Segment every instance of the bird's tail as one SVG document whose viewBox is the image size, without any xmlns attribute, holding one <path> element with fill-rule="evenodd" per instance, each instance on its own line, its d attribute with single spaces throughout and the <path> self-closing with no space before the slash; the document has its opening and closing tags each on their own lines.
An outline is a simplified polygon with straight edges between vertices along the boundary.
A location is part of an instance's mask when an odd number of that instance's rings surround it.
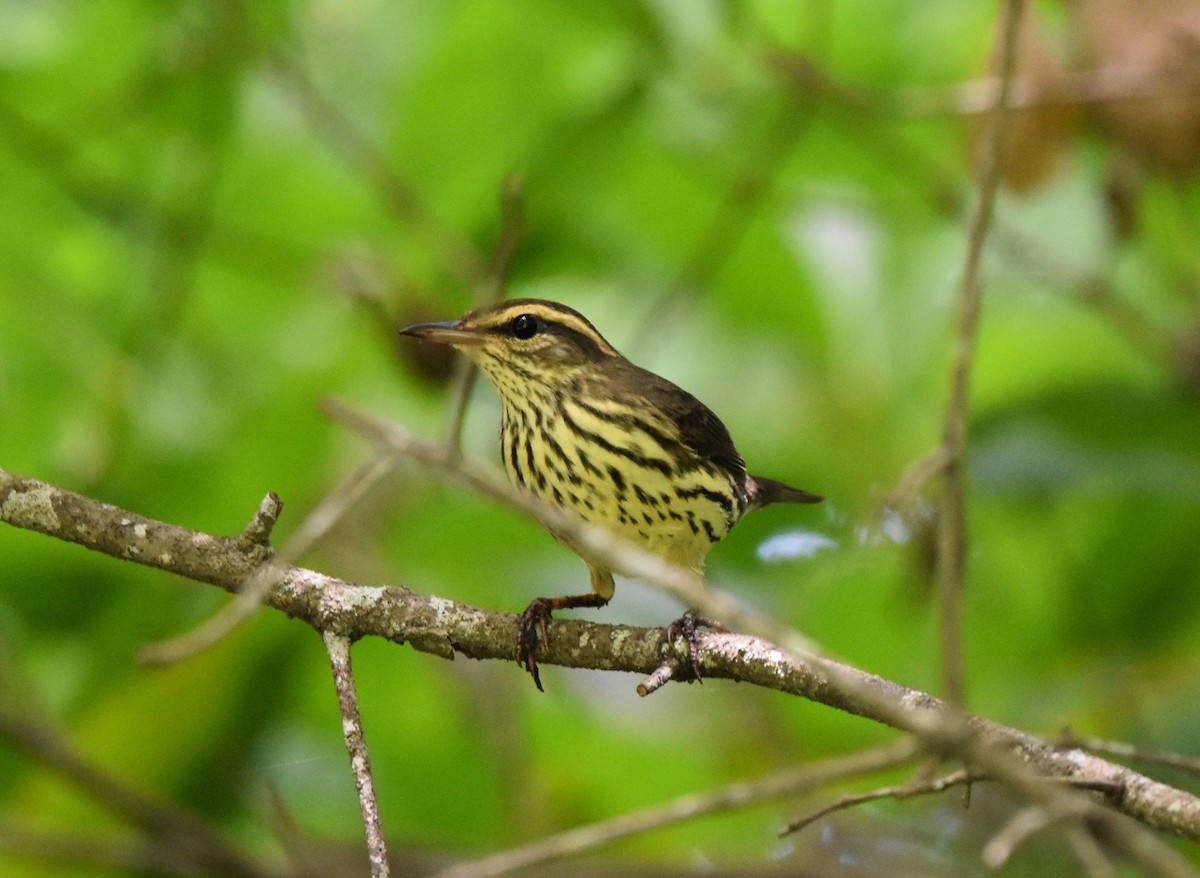
<svg viewBox="0 0 1200 878">
<path fill-rule="evenodd" d="M 792 487 L 776 480 L 757 476 L 750 476 L 754 486 L 751 496 L 751 505 L 758 508 L 777 503 L 815 503 L 823 501 L 823 496 Z"/>
</svg>

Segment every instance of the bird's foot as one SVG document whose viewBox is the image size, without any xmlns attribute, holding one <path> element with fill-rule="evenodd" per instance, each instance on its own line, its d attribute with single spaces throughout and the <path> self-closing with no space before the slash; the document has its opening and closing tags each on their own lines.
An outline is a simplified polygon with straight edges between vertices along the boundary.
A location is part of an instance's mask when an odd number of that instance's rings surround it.
<svg viewBox="0 0 1200 878">
<path fill-rule="evenodd" d="M 538 598 L 530 603 L 520 618 L 517 651 L 517 661 L 531 676 L 539 691 L 543 691 L 536 659 L 536 653 L 539 645 L 548 645 L 550 640 L 549 623 L 552 617 L 553 604 L 548 598 Z"/>
<path fill-rule="evenodd" d="M 659 642 L 659 650 L 665 645 L 673 642 L 681 636 L 688 645 L 688 657 L 693 678 L 698 681 L 702 681 L 702 677 L 699 654 L 700 628 L 707 628 L 719 632 L 727 632 L 726 627 L 719 622 L 699 616 L 693 609 L 688 609 L 683 615 L 665 628 Z"/>
</svg>

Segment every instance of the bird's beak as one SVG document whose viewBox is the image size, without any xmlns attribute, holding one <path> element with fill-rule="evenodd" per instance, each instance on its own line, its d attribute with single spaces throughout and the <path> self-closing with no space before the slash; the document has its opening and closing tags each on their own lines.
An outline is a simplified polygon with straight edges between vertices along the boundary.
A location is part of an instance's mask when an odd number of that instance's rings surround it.
<svg viewBox="0 0 1200 878">
<path fill-rule="evenodd" d="M 461 321 L 413 324 L 398 331 L 402 335 L 407 335 L 429 341 L 457 346 L 478 346 L 484 343 L 486 337 L 475 331 L 463 328 Z"/>
</svg>

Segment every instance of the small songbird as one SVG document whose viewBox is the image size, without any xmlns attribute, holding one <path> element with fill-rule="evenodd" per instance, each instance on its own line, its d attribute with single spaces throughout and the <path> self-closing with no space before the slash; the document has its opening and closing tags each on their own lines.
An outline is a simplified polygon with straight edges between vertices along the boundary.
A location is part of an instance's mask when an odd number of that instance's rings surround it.
<svg viewBox="0 0 1200 878">
<path fill-rule="evenodd" d="M 708 552 L 746 512 L 778 502 L 816 503 L 823 497 L 769 479 L 750 475 L 724 424 L 699 400 L 669 381 L 629 362 L 579 312 L 560 304 L 538 299 L 516 299 L 471 311 L 457 321 L 411 325 L 400 333 L 453 346 L 470 358 L 494 384 L 502 400 L 500 443 L 504 468 L 514 485 L 686 568 L 700 571 Z M 535 656 L 539 643 L 548 642 L 550 613 L 560 608 L 605 606 L 614 594 L 613 571 L 562 535 L 554 534 L 589 565 L 592 593 L 533 600 L 522 616 L 516 657 L 542 689 Z"/>
</svg>

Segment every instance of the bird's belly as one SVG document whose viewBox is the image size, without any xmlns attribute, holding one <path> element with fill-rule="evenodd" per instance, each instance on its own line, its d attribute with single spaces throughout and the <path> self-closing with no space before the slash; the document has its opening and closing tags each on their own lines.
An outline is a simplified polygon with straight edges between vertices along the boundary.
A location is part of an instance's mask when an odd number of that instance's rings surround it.
<svg viewBox="0 0 1200 878">
<path fill-rule="evenodd" d="M 719 507 L 700 496 L 679 496 L 674 481 L 657 473 L 640 473 L 633 483 L 625 476 L 626 486 L 625 492 L 616 492 L 611 482 L 589 485 L 593 509 L 574 505 L 571 509 L 585 519 L 602 526 L 628 540 L 673 562 L 692 568 L 700 568 L 709 550 L 729 531 L 729 524 Z"/>
<path fill-rule="evenodd" d="M 640 456 L 614 443 L 611 449 L 592 443 L 584 446 L 565 428 L 543 423 L 541 431 L 502 431 L 501 443 L 506 471 L 513 482 L 546 501 L 570 512 L 670 561 L 694 569 L 700 569 L 711 547 L 727 534 L 736 519 L 730 497 L 732 490 L 728 477 L 714 469 L 700 468 L 668 473 L 665 460 L 649 453 Z M 558 539 L 586 558 L 587 552 L 557 533 Z"/>
</svg>

